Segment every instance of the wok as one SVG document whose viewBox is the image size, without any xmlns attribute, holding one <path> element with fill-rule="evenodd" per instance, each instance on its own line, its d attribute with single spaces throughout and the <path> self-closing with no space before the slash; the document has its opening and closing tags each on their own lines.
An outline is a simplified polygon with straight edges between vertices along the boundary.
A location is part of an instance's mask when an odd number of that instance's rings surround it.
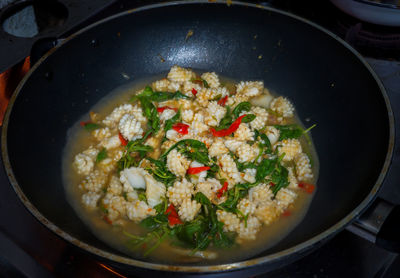
<svg viewBox="0 0 400 278">
<path fill-rule="evenodd" d="M 153 5 L 112 16 L 74 34 L 39 60 L 18 87 L 11 100 L 5 120 L 2 136 L 2 152 L 4 164 L 12 185 L 23 203 L 39 221 L 67 241 L 113 265 L 135 273 L 154 273 L 164 271 L 170 274 L 209 273 L 224 275 L 240 274 L 250 275 L 273 269 L 293 261 L 322 244 L 359 216 L 375 198 L 390 164 L 394 141 L 393 115 L 383 86 L 360 55 L 333 34 L 308 21 L 278 10 L 237 2 L 229 6 L 224 2 L 192 1 Z M 61 176 L 61 157 L 68 129 L 99 100 L 115 88 L 133 80 L 151 77 L 164 73 L 175 64 L 201 71 L 213 71 L 236 80 L 264 80 L 266 87 L 292 100 L 302 121 L 318 124 L 312 135 L 320 161 L 320 170 L 316 194 L 305 218 L 288 236 L 274 246 L 245 261 L 219 265 L 170 265 L 128 257 L 97 239 L 77 216 L 65 197 Z M 189 29 L 193 31 L 193 36 L 186 38 Z"/>
</svg>

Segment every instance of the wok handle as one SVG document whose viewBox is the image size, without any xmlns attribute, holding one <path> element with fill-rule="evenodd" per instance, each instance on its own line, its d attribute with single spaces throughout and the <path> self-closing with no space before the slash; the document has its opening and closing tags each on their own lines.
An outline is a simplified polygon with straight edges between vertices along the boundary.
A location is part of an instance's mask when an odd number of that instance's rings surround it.
<svg viewBox="0 0 400 278">
<path fill-rule="evenodd" d="M 392 210 L 384 222 L 380 230 L 377 235 L 376 244 L 381 247 L 393 252 L 400 253 L 400 206 L 394 206 Z"/>
<path fill-rule="evenodd" d="M 400 227 L 399 223 L 400 219 L 400 206 L 392 204 L 380 198 L 378 198 L 363 214 L 350 225 L 346 229 L 359 236 L 375 244 L 380 247 L 392 252 L 400 253 Z"/>
</svg>

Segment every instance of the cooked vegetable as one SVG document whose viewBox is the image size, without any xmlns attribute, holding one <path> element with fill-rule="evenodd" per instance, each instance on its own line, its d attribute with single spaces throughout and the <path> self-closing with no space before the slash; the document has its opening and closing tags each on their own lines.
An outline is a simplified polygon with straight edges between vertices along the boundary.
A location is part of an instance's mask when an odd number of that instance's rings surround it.
<svg viewBox="0 0 400 278">
<path fill-rule="evenodd" d="M 147 160 L 151 161 L 151 166 L 144 168 L 151 174 L 152 174 L 155 179 L 162 182 L 167 186 L 171 186 L 174 181 L 175 181 L 177 177 L 172 173 L 169 171 L 165 161 L 152 159 L 153 158 L 148 157 Z"/>
<path fill-rule="evenodd" d="M 315 189 L 315 185 L 303 182 L 300 182 L 298 186 L 303 189 L 308 193 L 313 193 L 313 192 Z"/>
<path fill-rule="evenodd" d="M 218 190 L 217 195 L 218 198 L 221 198 L 223 194 L 227 191 L 228 187 L 228 183 L 225 181 L 222 187 Z"/>
<path fill-rule="evenodd" d="M 233 109 L 232 114 L 236 117 L 234 118 L 238 118 L 243 111 L 248 112 L 250 111 L 251 107 L 251 106 L 250 102 L 241 102 Z"/>
<path fill-rule="evenodd" d="M 176 108 L 171 107 L 167 106 L 163 106 L 165 107 L 158 107 L 157 110 L 160 114 L 161 113 L 167 109 L 174 110 L 176 112 L 179 110 Z"/>
<path fill-rule="evenodd" d="M 228 127 L 230 128 L 220 130 L 218 131 L 213 128 L 210 129 L 211 132 L 214 137 L 223 137 L 231 135 L 234 132 L 238 129 L 241 122 L 244 117 L 246 117 L 246 115 L 243 115 L 239 117 Z"/>
<path fill-rule="evenodd" d="M 305 134 L 309 131 L 316 126 L 315 124 L 308 128 L 309 129 L 303 130 L 299 125 L 295 124 L 290 124 L 292 125 L 275 125 L 274 127 L 278 129 L 280 131 L 280 135 L 279 140 L 280 141 L 287 139 L 296 139 Z"/>
<path fill-rule="evenodd" d="M 107 159 L 107 151 L 104 147 L 97 155 L 96 160 L 97 163 L 105 159 L 106 157 Z"/>
<path fill-rule="evenodd" d="M 129 141 L 124 138 L 120 132 L 118 133 L 119 139 L 120 141 L 123 146 L 126 146 L 127 145 Z"/>
<path fill-rule="evenodd" d="M 163 154 L 162 154 L 160 158 L 166 158 L 166 157 L 173 149 L 177 148 L 179 152 L 184 154 L 185 155 L 189 158 L 200 163 L 208 165 L 210 161 L 209 157 L 208 156 L 208 150 L 205 144 L 204 143 L 197 140 L 191 139 L 185 139 L 178 142 L 171 147 L 168 151 Z"/>
<path fill-rule="evenodd" d="M 228 99 L 228 96 L 226 96 L 224 97 L 220 99 L 219 99 L 217 103 L 222 106 L 226 106 L 225 105 Z"/>
<path fill-rule="evenodd" d="M 165 122 L 164 131 L 166 131 L 170 130 L 173 126 L 173 125 L 179 121 L 180 121 L 181 115 L 181 113 L 180 108 L 177 113 L 171 118 L 169 119 Z"/>
<path fill-rule="evenodd" d="M 172 126 L 172 130 L 173 129 L 179 133 L 183 135 L 184 135 L 188 134 L 188 131 L 189 125 L 181 123 L 176 123 L 176 124 Z"/>
<path fill-rule="evenodd" d="M 202 167 L 191 167 L 187 170 L 187 174 L 191 175 L 193 174 L 197 174 L 201 172 L 209 170 L 211 168 L 208 166 L 204 166 Z"/>
<path fill-rule="evenodd" d="M 168 222 L 171 227 L 178 224 L 183 224 L 183 223 L 179 218 L 178 213 L 176 211 L 175 206 L 174 208 L 173 204 L 170 204 L 165 213 L 166 214 L 168 215 Z"/>
<path fill-rule="evenodd" d="M 151 133 L 147 133 L 142 139 L 140 139 L 133 141 L 129 141 L 125 148 L 125 152 L 124 154 L 117 163 L 118 172 L 126 168 L 128 168 L 132 166 L 137 166 L 141 160 L 142 159 L 143 159 L 146 154 L 154 149 L 150 146 L 146 145 L 143 144 L 143 142 L 147 137 Z"/>
<path fill-rule="evenodd" d="M 90 131 L 92 131 L 101 127 L 100 125 L 95 123 L 89 122 L 82 122 L 79 124 L 85 128 L 85 130 Z"/>
</svg>

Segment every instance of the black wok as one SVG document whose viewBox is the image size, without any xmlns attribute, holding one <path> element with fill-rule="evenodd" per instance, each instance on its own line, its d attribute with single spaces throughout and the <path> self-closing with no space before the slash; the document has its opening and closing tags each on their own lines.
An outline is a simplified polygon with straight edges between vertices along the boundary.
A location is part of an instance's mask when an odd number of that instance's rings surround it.
<svg viewBox="0 0 400 278">
<path fill-rule="evenodd" d="M 117 266 L 134 271 L 155 271 L 216 273 L 231 275 L 229 271 L 239 271 L 247 275 L 261 272 L 286 264 L 323 243 L 361 214 L 374 199 L 390 164 L 394 140 L 393 115 L 383 86 L 363 59 L 345 43 L 330 33 L 307 21 L 277 10 L 239 3 L 229 6 L 224 3 L 197 2 L 155 5 L 116 15 L 82 30 L 45 55 L 33 68 L 17 89 L 6 116 L 2 137 L 2 153 L 5 166 L 13 187 L 25 205 L 42 223 L 69 242 Z M 312 135 L 320 161 L 320 170 L 316 195 L 304 220 L 283 241 L 246 261 L 229 264 L 199 266 L 187 265 L 173 266 L 129 258 L 98 240 L 77 216 L 65 197 L 61 176 L 61 154 L 66 141 L 66 131 L 101 98 L 120 85 L 132 80 L 145 78 L 165 72 L 174 64 L 202 71 L 212 71 L 237 80 L 263 80 L 268 88 L 292 100 L 302 121 L 318 124 Z M 193 30 L 193 36 L 185 38 L 189 30 Z"/>
</svg>

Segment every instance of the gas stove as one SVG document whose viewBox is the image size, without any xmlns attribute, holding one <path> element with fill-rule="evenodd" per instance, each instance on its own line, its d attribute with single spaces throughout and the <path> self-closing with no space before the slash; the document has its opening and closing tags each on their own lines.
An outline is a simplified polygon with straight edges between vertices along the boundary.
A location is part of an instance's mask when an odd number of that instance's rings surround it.
<svg viewBox="0 0 400 278">
<path fill-rule="evenodd" d="M 67 243 L 46 228 L 36 220 L 20 202 L 9 183 L 3 167 L 0 167 L 0 239 L 0 277 L 126 277 L 127 275 L 97 260 L 90 255 Z M 297 1 L 265 1 L 257 3 L 283 9 L 311 20 L 327 28 L 349 42 L 363 55 L 382 81 L 388 93 L 396 120 L 400 118 L 400 64 L 398 55 L 400 48 L 395 34 L 400 34 L 400 28 L 386 28 L 361 22 L 344 14 L 327 1 L 311 1 L 306 5 Z M 344 230 L 319 249 L 297 261 L 282 268 L 259 277 L 278 277 L 400 277 L 400 258 L 397 254 L 386 251 L 346 230 Z M 400 178 L 400 136 L 397 133 L 393 161 L 379 196 L 394 204 L 400 204 L 400 187 L 397 182 Z M 0 75 L 0 108 L 5 105 L 13 89 L 29 67 L 29 59 L 25 59 Z M 146 4 L 153 1 L 117 1 L 98 9 L 94 15 L 78 24 L 65 34 L 71 33 L 95 21 L 123 10 Z M 390 36 L 392 44 L 383 46 L 379 39 Z M 366 37 L 371 37 L 372 41 L 366 42 Z"/>
</svg>

